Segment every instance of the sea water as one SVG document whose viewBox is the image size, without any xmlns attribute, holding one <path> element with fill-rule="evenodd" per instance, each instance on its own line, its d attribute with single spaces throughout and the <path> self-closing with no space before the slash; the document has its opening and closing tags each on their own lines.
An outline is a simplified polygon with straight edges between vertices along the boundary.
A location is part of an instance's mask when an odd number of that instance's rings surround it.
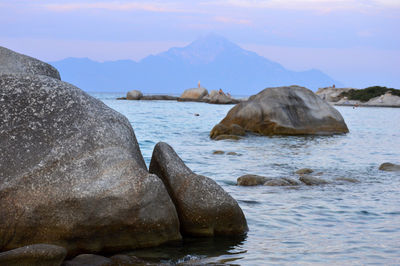
<svg viewBox="0 0 400 266">
<path fill-rule="evenodd" d="M 277 136 L 271 137 L 252 135 L 238 141 L 227 140 L 214 141 L 209 138 L 209 132 L 226 114 L 233 105 L 213 105 L 204 103 L 165 101 L 127 101 L 115 100 L 118 94 L 92 94 L 104 103 L 127 117 L 132 125 L 147 165 L 150 161 L 154 145 L 160 141 L 169 143 L 188 166 L 196 173 L 212 178 L 237 200 L 247 219 L 249 231 L 246 237 L 238 239 L 187 239 L 183 242 L 156 248 L 133 251 L 131 254 L 153 261 L 173 264 L 186 263 L 214 263 L 248 265 L 279 264 L 326 264 L 349 265 L 372 264 L 400 264 L 400 173 L 379 171 L 379 165 L 385 162 L 400 163 L 400 108 L 366 108 L 336 107 L 345 119 L 351 133 L 342 135 L 326 136 Z M 237 178 L 245 174 L 256 174 L 274 178 L 285 177 L 298 178 L 294 173 L 298 168 L 311 168 L 320 173 L 320 177 L 329 181 L 342 177 L 358 179 L 359 183 L 342 182 L 319 186 L 279 187 L 258 186 L 254 187 L 235 186 Z M 212 154 L 217 150 L 226 151 L 223 155 Z M 238 155 L 226 155 L 233 151 Z"/>
</svg>

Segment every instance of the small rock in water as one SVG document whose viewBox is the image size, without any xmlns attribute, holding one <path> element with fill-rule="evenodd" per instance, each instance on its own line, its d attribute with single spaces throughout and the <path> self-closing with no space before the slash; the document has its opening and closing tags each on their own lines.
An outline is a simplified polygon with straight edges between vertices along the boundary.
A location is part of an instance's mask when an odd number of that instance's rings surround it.
<svg viewBox="0 0 400 266">
<path fill-rule="evenodd" d="M 351 183 L 360 183 L 360 181 L 354 178 L 338 177 L 340 178 L 335 178 L 336 181 L 343 181 Z"/>
<path fill-rule="evenodd" d="M 195 113 L 194 116 L 201 116 L 197 113 Z"/>
<path fill-rule="evenodd" d="M 241 155 L 235 152 L 228 152 L 227 155 Z"/>
<path fill-rule="evenodd" d="M 289 182 L 283 179 L 277 178 L 279 179 L 273 179 L 268 181 L 264 183 L 264 186 L 289 186 L 290 184 Z"/>
<path fill-rule="evenodd" d="M 300 175 L 313 173 L 315 171 L 309 168 L 303 168 L 298 170 L 295 172 L 295 173 Z"/>
<path fill-rule="evenodd" d="M 323 179 L 310 176 L 306 175 L 304 175 L 299 178 L 300 182 L 301 181 L 307 185 L 311 186 L 314 185 L 320 185 L 329 184 L 329 182 Z"/>
<path fill-rule="evenodd" d="M 213 154 L 220 155 L 225 153 L 225 152 L 221 150 L 217 150 L 213 152 Z"/>
<path fill-rule="evenodd" d="M 244 175 L 238 178 L 237 181 L 237 185 L 242 186 L 253 186 L 262 185 L 266 183 L 268 181 L 273 179 L 266 177 L 257 175 L 253 175 L 249 174 L 248 175 Z"/>
<path fill-rule="evenodd" d="M 291 178 L 283 177 L 282 179 L 286 181 L 291 185 L 293 186 L 297 186 L 301 184 L 300 182 L 296 180 Z"/>
<path fill-rule="evenodd" d="M 381 164 L 379 168 L 379 170 L 386 171 L 400 171 L 400 165 L 395 164 L 386 162 L 386 163 Z"/>
</svg>

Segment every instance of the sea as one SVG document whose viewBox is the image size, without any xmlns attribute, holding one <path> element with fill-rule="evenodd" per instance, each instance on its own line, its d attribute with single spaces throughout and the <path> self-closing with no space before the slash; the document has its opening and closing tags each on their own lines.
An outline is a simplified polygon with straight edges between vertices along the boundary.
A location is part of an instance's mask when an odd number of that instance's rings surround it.
<svg viewBox="0 0 400 266">
<path fill-rule="evenodd" d="M 136 250 L 128 253 L 152 262 L 172 265 L 199 264 L 232 265 L 362 265 L 372 264 L 400 265 L 400 172 L 387 172 L 378 170 L 380 164 L 385 162 L 400 163 L 400 108 L 348 107 L 335 107 L 342 115 L 350 131 L 348 134 L 328 136 L 266 136 L 250 135 L 239 141 L 228 140 L 216 141 L 209 139 L 209 131 L 223 118 L 234 105 L 215 105 L 193 102 L 159 101 L 131 101 L 115 100 L 123 94 L 101 93 L 92 95 L 128 118 L 134 130 L 145 161 L 149 165 L 154 145 L 160 141 L 169 143 L 192 171 L 213 179 L 238 202 L 246 217 L 249 229 L 247 236 L 236 238 L 197 238 L 149 249 Z M 255 174 L 273 178 L 288 177 L 299 179 L 294 172 L 302 168 L 311 168 L 322 178 L 333 183 L 319 186 L 275 187 L 262 186 L 244 187 L 236 185 L 237 178 L 246 174 Z M 334 181 L 342 177 L 356 179 L 358 183 Z M 212 154 L 219 149 L 225 154 Z M 227 155 L 232 151 L 237 155 Z"/>
</svg>

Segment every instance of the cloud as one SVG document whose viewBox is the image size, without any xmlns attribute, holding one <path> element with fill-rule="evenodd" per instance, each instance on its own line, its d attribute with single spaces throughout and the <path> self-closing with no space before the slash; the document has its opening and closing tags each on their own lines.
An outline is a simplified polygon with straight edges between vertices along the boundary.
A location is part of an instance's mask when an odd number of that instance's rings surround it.
<svg viewBox="0 0 400 266">
<path fill-rule="evenodd" d="M 49 10 L 54 11 L 63 12 L 79 10 L 96 9 L 100 9 L 114 11 L 126 11 L 139 10 L 153 12 L 182 12 L 186 11 L 171 4 L 156 2 L 151 3 L 137 2 L 128 2 L 112 1 L 110 2 L 84 2 L 74 3 L 52 4 L 45 4 L 44 7 Z"/>
<path fill-rule="evenodd" d="M 322 12 L 328 12 L 338 10 L 355 10 L 395 8 L 400 8 L 400 0 L 220 0 L 218 1 L 203 2 L 204 5 L 216 5 L 234 7 L 242 8 L 265 9 L 278 9 L 301 10 L 312 10 Z"/>
</svg>

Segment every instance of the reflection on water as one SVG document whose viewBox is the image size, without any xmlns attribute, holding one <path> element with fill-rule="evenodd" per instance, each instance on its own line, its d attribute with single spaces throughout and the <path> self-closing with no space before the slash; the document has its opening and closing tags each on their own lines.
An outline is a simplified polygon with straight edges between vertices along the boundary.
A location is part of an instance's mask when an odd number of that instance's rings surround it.
<svg viewBox="0 0 400 266">
<path fill-rule="evenodd" d="M 149 262 L 178 264 L 183 263 L 199 263 L 203 264 L 228 262 L 233 265 L 235 261 L 244 257 L 245 250 L 238 250 L 238 247 L 242 246 L 245 239 L 245 237 L 235 237 L 193 238 L 187 237 L 180 241 L 170 243 L 154 248 L 136 250 L 126 254 L 139 257 Z"/>
<path fill-rule="evenodd" d="M 226 114 L 232 105 L 210 105 L 201 103 L 157 101 L 117 101 L 112 98 L 96 95 L 108 105 L 128 117 L 134 129 L 145 160 L 149 164 L 154 145 L 161 140 L 170 144 L 193 171 L 214 179 L 237 200 L 244 212 L 250 229 L 246 239 L 232 244 L 216 243 L 209 239 L 189 240 L 174 246 L 148 250 L 144 257 L 155 257 L 160 260 L 178 262 L 199 260 L 203 263 L 221 263 L 247 265 L 278 264 L 392 264 L 400 264 L 400 173 L 378 171 L 379 165 L 384 162 L 400 163 L 400 109 L 390 108 L 360 108 L 338 107 L 350 130 L 350 134 L 329 136 L 276 136 L 270 137 L 251 135 L 240 141 L 214 141 L 209 139 L 209 132 Z M 320 177 L 329 181 L 339 178 L 356 178 L 360 183 L 343 182 L 321 186 L 303 186 L 295 188 L 277 187 L 239 187 L 235 185 L 238 177 L 245 174 L 257 174 L 274 178 L 285 177 L 298 178 L 293 172 L 304 167 L 311 168 L 320 173 Z M 226 151 L 221 155 L 212 154 L 216 150 Z M 242 156 L 226 155 L 227 152 L 236 152 Z"/>
</svg>

